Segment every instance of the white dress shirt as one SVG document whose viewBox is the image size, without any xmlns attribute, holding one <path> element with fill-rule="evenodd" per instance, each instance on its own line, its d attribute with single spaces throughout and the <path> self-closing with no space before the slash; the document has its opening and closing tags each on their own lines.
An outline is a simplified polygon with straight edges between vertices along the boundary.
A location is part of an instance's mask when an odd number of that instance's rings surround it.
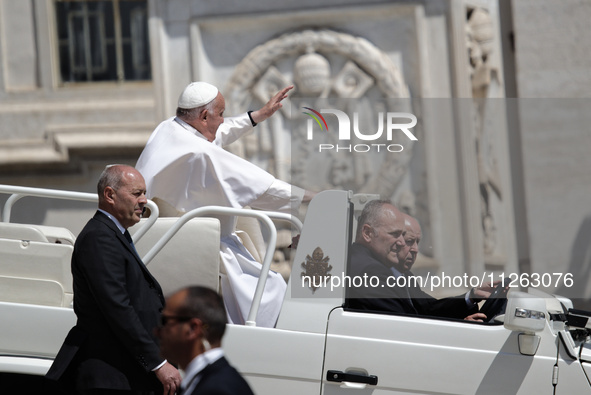
<svg viewBox="0 0 591 395">
<path fill-rule="evenodd" d="M 196 357 L 187 365 L 184 376 L 181 382 L 181 392 L 184 394 L 189 394 L 194 390 L 200 379 L 199 373 L 209 365 L 212 364 L 224 356 L 223 348 L 214 348 L 205 352 Z"/>
</svg>

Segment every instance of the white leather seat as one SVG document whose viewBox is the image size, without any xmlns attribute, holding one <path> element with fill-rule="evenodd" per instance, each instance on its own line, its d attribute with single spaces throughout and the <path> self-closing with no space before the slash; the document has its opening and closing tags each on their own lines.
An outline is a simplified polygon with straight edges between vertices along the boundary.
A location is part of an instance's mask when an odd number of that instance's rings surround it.
<svg viewBox="0 0 591 395">
<path fill-rule="evenodd" d="M 2 262 L 0 269 L 0 300 L 8 302 L 34 304 L 63 307 L 70 307 L 73 297 L 72 278 L 70 264 L 73 246 L 68 244 L 51 243 L 46 241 L 35 241 L 0 238 L 0 255 Z M 26 234 L 29 230 L 25 230 L 22 234 Z"/>
<path fill-rule="evenodd" d="M 147 266 L 149 270 L 159 282 L 165 294 L 169 294 L 185 286 L 200 285 L 209 287 L 217 291 L 219 287 L 220 258 L 219 254 L 220 242 L 220 225 L 219 220 L 212 218 L 194 218 L 187 222 L 163 248 Z M 141 239 L 135 243 L 139 255 L 143 257 L 179 218 L 175 217 L 159 217 L 155 223 Z M 142 218 L 140 223 L 128 229 L 133 235 L 147 220 Z"/>
</svg>

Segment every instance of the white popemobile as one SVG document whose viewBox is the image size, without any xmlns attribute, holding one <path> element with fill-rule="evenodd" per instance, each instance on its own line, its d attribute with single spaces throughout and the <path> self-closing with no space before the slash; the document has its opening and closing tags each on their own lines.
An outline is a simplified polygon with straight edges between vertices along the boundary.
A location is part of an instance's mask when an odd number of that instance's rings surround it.
<svg viewBox="0 0 591 395">
<path fill-rule="evenodd" d="M 262 274 L 246 326 L 229 325 L 223 345 L 228 358 L 247 380 L 257 394 L 451 394 L 591 394 L 591 350 L 589 313 L 573 310 L 571 301 L 530 289 L 528 293 L 511 290 L 508 294 L 505 313 L 492 323 L 472 323 L 463 321 L 352 311 L 346 308 L 344 287 L 314 287 L 309 277 L 329 279 L 347 272 L 347 249 L 354 233 L 355 213 L 362 209 L 363 202 L 376 196 L 354 195 L 345 191 L 327 191 L 318 194 L 310 203 L 304 224 L 291 220 L 301 234 L 285 299 L 275 328 L 257 327 L 255 319 L 266 277 Z M 0 228 L 0 383 L 22 383 L 22 388 L 31 388 L 45 374 L 69 329 L 75 324 L 70 263 L 75 237 L 69 230 L 55 227 L 9 223 L 11 210 L 16 201 L 25 195 L 96 201 L 96 195 L 43 189 L 0 186 L 0 193 L 12 194 L 5 205 Z M 269 268 L 276 239 L 273 220 L 290 220 L 288 216 L 256 211 L 209 207 L 194 210 L 179 218 L 158 218 L 158 207 L 149 201 L 152 216 L 133 228 L 136 248 L 167 294 L 187 284 L 202 284 L 219 290 L 219 220 L 211 218 L 195 218 L 221 214 L 254 216 L 266 227 L 267 241 L 263 268 Z"/>
</svg>

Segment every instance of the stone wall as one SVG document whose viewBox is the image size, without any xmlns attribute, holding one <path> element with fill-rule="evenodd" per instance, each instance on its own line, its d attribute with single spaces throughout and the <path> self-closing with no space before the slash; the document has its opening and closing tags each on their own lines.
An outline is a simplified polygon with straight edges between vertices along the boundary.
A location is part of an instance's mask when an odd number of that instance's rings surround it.
<svg viewBox="0 0 591 395">
<path fill-rule="evenodd" d="M 575 287 L 568 289 L 562 286 L 559 292 L 572 297 L 590 299 L 591 292 L 588 285 L 591 272 L 591 259 L 589 255 L 589 242 L 591 238 L 589 197 L 591 193 L 591 160 L 587 152 L 591 144 L 589 111 L 591 92 L 591 62 L 589 58 L 591 37 L 587 24 L 591 11 L 591 3 L 583 0 L 514 0 L 512 4 L 515 50 L 515 78 L 519 102 L 514 102 L 518 108 L 519 135 L 511 139 L 521 146 L 520 158 L 523 168 L 523 195 L 515 197 L 522 200 L 527 222 L 518 229 L 529 236 L 528 249 L 532 272 L 548 272 L 555 271 L 572 273 L 575 277 Z"/>
</svg>

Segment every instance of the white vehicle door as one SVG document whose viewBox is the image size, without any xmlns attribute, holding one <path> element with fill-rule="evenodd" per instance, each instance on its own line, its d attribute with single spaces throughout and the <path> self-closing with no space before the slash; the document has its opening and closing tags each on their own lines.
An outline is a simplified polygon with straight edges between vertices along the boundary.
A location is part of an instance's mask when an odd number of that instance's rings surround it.
<svg viewBox="0 0 591 395">
<path fill-rule="evenodd" d="M 477 324 L 467 322 L 409 316 L 378 314 L 346 311 L 339 307 L 330 313 L 328 325 L 322 390 L 322 394 L 461 394 L 549 394 L 553 392 L 552 375 L 557 356 L 556 339 L 548 328 L 539 334 L 542 338 L 536 356 L 526 356 L 519 353 L 517 334 L 499 325 Z"/>
</svg>

